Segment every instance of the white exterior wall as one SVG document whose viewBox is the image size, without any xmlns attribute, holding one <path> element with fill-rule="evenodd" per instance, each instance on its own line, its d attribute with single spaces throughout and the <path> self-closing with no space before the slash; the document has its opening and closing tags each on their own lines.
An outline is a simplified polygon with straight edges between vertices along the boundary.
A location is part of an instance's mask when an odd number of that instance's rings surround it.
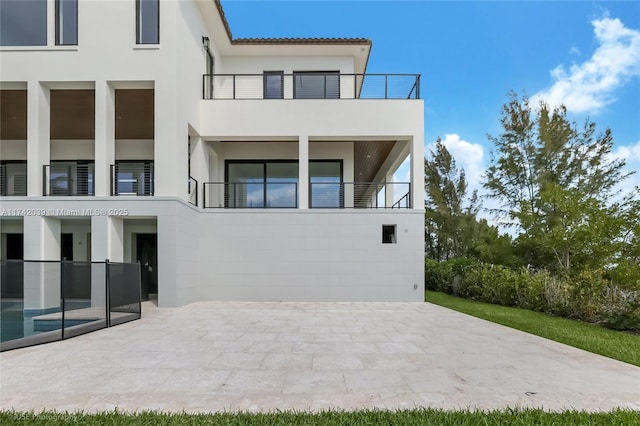
<svg viewBox="0 0 640 426">
<path fill-rule="evenodd" d="M 205 299 L 220 300 L 271 300 L 275 301 L 296 300 L 319 301 L 354 300 L 377 301 L 423 301 L 424 278 L 423 263 L 424 251 L 422 233 L 424 217 L 420 212 L 406 211 L 401 214 L 382 211 L 308 211 L 302 212 L 236 212 L 213 212 L 214 220 L 207 220 L 205 214 L 201 230 L 201 265 L 208 265 L 210 273 L 202 276 L 202 287 Z M 397 224 L 398 244 L 382 244 L 382 224 Z"/>
<path fill-rule="evenodd" d="M 162 1 L 160 5 L 160 45 L 135 45 L 135 1 L 92 0 L 80 2 L 78 10 L 78 46 L 53 46 L 53 7 L 50 7 L 48 47 L 0 47 L 0 88 L 27 88 L 28 141 L 2 141 L 0 148 L 2 159 L 28 160 L 28 197 L 3 197 L 2 209 L 22 211 L 24 219 L 25 259 L 59 259 L 59 232 L 74 231 L 74 243 L 90 244 L 85 232 L 91 231 L 91 260 L 135 261 L 133 234 L 137 232 L 158 232 L 158 285 L 160 306 L 176 306 L 202 300 L 423 300 L 423 202 L 414 202 L 414 211 L 308 210 L 302 201 L 299 210 L 204 210 L 187 204 L 187 136 L 192 136 L 191 175 L 198 179 L 201 207 L 203 181 L 223 181 L 225 159 L 342 159 L 344 182 L 354 181 L 354 141 L 399 140 L 409 145 L 412 157 L 413 200 L 422 200 L 423 104 L 421 100 L 202 100 L 202 76 L 207 68 L 202 36 L 211 37 L 210 50 L 215 59 L 215 73 L 260 74 L 264 71 L 338 71 L 346 75 L 357 72 L 355 64 L 368 56 L 368 48 L 348 46 L 245 46 L 215 45 L 214 40 L 226 37 L 212 1 Z M 49 140 L 49 92 L 53 89 L 95 89 L 95 139 L 79 141 Z M 115 89 L 153 88 L 155 100 L 154 140 L 115 140 Z M 42 165 L 55 160 L 95 159 L 95 197 L 42 197 Z M 154 159 L 155 197 L 109 197 L 109 167 L 116 160 Z M 381 244 L 382 224 L 397 224 L 398 244 Z M 92 224 L 75 227 L 64 210 L 102 212 L 84 216 Z M 48 308 L 53 301 L 45 297 L 29 303 L 35 309 Z M 352 83 L 341 83 L 342 97 L 353 97 Z M 33 276 L 34 291 L 44 283 L 42 270 Z M 308 175 L 304 163 L 301 167 L 302 182 Z M 255 88 L 262 92 L 262 78 L 257 78 Z M 300 197 L 304 198 L 308 188 L 301 184 Z"/>
</svg>

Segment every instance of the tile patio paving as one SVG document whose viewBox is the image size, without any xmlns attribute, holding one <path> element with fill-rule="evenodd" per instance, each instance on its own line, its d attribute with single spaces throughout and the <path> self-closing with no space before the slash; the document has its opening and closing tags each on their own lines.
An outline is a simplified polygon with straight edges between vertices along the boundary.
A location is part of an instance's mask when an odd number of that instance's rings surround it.
<svg viewBox="0 0 640 426">
<path fill-rule="evenodd" d="M 426 303 L 292 303 L 202 302 L 178 308 L 159 308 L 146 301 L 141 320 L 62 341 L 0 354 L 0 405 L 2 409 L 35 410 L 49 409 L 93 412 L 117 408 L 125 411 L 156 410 L 186 412 L 299 410 L 430 407 L 451 409 L 468 408 L 541 407 L 548 410 L 574 409 L 603 412 L 618 407 L 640 410 L 640 372 L 639 368 Z"/>
</svg>

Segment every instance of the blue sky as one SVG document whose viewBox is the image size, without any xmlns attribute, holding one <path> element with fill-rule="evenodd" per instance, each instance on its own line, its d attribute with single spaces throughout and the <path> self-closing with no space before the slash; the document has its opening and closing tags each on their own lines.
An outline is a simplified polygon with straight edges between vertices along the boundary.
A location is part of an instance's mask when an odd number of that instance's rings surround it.
<svg viewBox="0 0 640 426">
<path fill-rule="evenodd" d="M 499 135 L 499 111 L 511 89 L 535 98 L 542 97 L 552 104 L 566 103 L 571 118 L 581 124 L 587 117 L 597 123 L 600 132 L 611 127 L 615 143 L 614 155 L 626 158 L 629 170 L 640 171 L 640 1 L 539 1 L 535 2 L 481 1 L 362 1 L 300 0 L 281 1 L 222 0 L 234 37 L 366 37 L 374 42 L 367 70 L 371 73 L 418 73 L 422 75 L 421 95 L 425 103 L 425 142 L 427 150 L 439 135 L 466 170 L 473 187 L 477 187 L 491 150 L 486 134 Z M 640 176 L 636 175 L 626 186 L 640 185 Z"/>
</svg>

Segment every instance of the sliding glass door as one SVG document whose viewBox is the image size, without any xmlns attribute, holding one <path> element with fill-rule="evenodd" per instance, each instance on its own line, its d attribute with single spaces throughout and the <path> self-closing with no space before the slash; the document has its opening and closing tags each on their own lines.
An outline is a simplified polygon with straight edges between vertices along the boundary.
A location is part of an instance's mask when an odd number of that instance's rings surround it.
<svg viewBox="0 0 640 426">
<path fill-rule="evenodd" d="M 227 160 L 226 165 L 225 194 L 225 207 L 230 208 L 298 208 L 298 161 L 245 161 Z"/>
</svg>

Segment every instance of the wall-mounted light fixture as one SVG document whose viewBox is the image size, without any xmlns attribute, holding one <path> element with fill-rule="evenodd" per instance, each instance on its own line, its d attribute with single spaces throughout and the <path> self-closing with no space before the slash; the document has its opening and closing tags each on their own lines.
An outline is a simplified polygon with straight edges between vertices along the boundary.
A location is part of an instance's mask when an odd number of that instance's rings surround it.
<svg viewBox="0 0 640 426">
<path fill-rule="evenodd" d="M 208 50 L 210 45 L 210 41 L 209 37 L 203 36 L 202 39 L 203 44 L 205 48 L 206 49 Z"/>
</svg>

